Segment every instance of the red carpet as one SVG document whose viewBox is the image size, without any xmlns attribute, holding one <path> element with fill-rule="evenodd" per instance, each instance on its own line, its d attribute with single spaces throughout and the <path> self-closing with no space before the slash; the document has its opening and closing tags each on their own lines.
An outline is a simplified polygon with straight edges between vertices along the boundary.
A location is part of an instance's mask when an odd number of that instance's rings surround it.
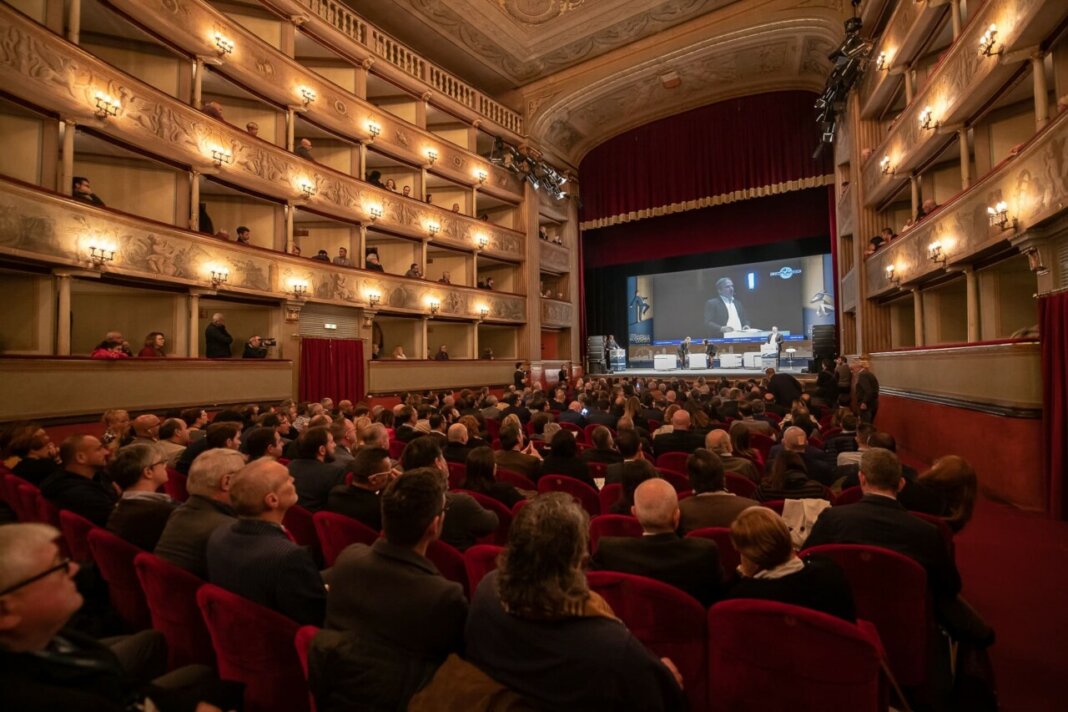
<svg viewBox="0 0 1068 712">
<path fill-rule="evenodd" d="M 964 596 L 996 630 L 997 640 L 991 651 L 1002 709 L 1006 712 L 1042 712 L 1066 709 L 1066 691 L 1068 683 L 1068 522 L 1059 522 L 984 499 L 979 502 L 973 519 L 956 538 L 957 561 L 964 583 Z"/>
</svg>

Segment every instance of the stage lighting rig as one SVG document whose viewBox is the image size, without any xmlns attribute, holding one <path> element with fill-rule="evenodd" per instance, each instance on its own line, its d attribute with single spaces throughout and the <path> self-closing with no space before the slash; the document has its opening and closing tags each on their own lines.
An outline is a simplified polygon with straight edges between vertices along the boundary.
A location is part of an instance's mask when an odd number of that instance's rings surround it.
<svg viewBox="0 0 1068 712">
<path fill-rule="evenodd" d="M 842 111 L 849 93 L 860 80 L 868 67 L 873 46 L 871 41 L 861 36 L 863 24 L 857 14 L 860 0 L 850 0 L 853 7 L 853 16 L 845 21 L 845 37 L 841 45 L 828 54 L 828 58 L 834 65 L 821 96 L 816 101 L 814 107 L 817 111 L 816 121 L 820 125 L 822 142 L 815 152 L 817 156 L 823 145 L 833 142 L 838 113 Z"/>
<path fill-rule="evenodd" d="M 567 178 L 551 165 L 539 159 L 540 154 L 530 155 L 531 149 L 525 152 L 497 138 L 488 158 L 491 163 L 502 166 L 521 179 L 527 181 L 536 190 L 544 189 L 555 201 L 569 196 L 563 189 L 563 185 L 567 182 Z"/>
</svg>

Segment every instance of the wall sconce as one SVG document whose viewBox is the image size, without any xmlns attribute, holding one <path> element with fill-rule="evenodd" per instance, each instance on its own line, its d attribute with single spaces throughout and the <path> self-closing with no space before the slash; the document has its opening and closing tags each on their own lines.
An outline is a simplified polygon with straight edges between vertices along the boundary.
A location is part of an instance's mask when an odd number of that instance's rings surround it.
<svg viewBox="0 0 1068 712">
<path fill-rule="evenodd" d="M 435 236 L 440 230 L 440 226 L 436 223 L 428 223 L 427 228 L 428 232 L 431 238 L 435 237 Z"/>
<path fill-rule="evenodd" d="M 376 222 L 383 214 L 383 209 L 379 206 L 370 206 L 368 210 L 370 216 L 371 222 Z"/>
<path fill-rule="evenodd" d="M 477 246 L 478 250 L 485 250 L 487 247 L 489 242 L 488 237 L 484 234 L 479 234 L 477 237 Z"/>
<path fill-rule="evenodd" d="M 90 245 L 89 249 L 90 253 L 90 261 L 95 267 L 102 268 L 108 263 L 114 260 L 116 251 L 112 249 Z"/>
<path fill-rule="evenodd" d="M 381 133 L 381 127 L 373 122 L 369 122 L 367 126 L 368 133 L 370 134 L 370 141 L 373 142 Z"/>
<path fill-rule="evenodd" d="M 877 70 L 882 71 L 888 69 L 889 59 L 885 51 L 881 51 L 877 56 L 875 62 Z"/>
<path fill-rule="evenodd" d="M 896 272 L 896 266 L 893 264 L 891 264 L 886 266 L 886 276 L 888 281 L 892 284 L 896 286 L 900 285 L 901 280 L 900 276 Z"/>
<path fill-rule="evenodd" d="M 216 167 L 220 167 L 224 164 L 231 164 L 233 161 L 233 156 L 231 152 L 227 151 L 221 147 L 215 146 L 217 147 L 212 147 L 211 152 L 213 162 Z"/>
<path fill-rule="evenodd" d="M 939 241 L 935 241 L 928 246 L 928 257 L 932 262 L 941 263 L 943 267 L 946 265 L 947 257 L 943 249 L 942 243 Z"/>
<path fill-rule="evenodd" d="M 121 107 L 120 103 L 112 97 L 102 92 L 95 93 L 96 109 L 96 116 L 102 119 L 106 119 L 110 116 L 115 116 Z"/>
<path fill-rule="evenodd" d="M 981 37 L 979 41 L 979 55 L 990 57 L 1001 53 L 1001 50 L 995 51 L 996 42 L 996 38 L 998 30 L 995 24 L 991 24 Z"/>
<path fill-rule="evenodd" d="M 1010 220 L 1007 210 L 1007 203 L 1004 201 L 999 201 L 995 206 L 989 207 L 987 209 L 990 226 L 999 228 L 1005 230 L 1009 228 L 1010 223 L 1015 227 L 1016 221 L 1015 217 Z"/>
<path fill-rule="evenodd" d="M 434 164 L 438 157 L 437 151 L 433 149 L 426 149 L 426 157 L 430 165 Z"/>
<path fill-rule="evenodd" d="M 222 57 L 229 54 L 232 54 L 234 47 L 233 41 L 217 32 L 214 37 L 219 56 Z"/>
<path fill-rule="evenodd" d="M 919 122 L 922 129 L 929 130 L 935 130 L 940 126 L 940 122 L 933 119 L 933 111 L 930 106 L 926 106 L 919 114 Z"/>
<path fill-rule="evenodd" d="M 484 169 L 480 169 L 476 172 L 476 176 L 478 180 L 480 185 L 484 185 L 488 178 L 488 174 Z"/>
<path fill-rule="evenodd" d="M 296 300 L 302 300 L 306 298 L 308 289 L 308 285 L 306 282 L 297 280 L 291 283 L 291 290 Z"/>
<path fill-rule="evenodd" d="M 368 303 L 371 308 L 376 308 L 380 304 L 381 300 L 381 295 L 375 292 L 371 292 L 367 294 L 367 299 Z"/>
<path fill-rule="evenodd" d="M 484 321 L 488 316 L 490 312 L 488 306 L 482 305 L 479 309 L 479 320 Z"/>
<path fill-rule="evenodd" d="M 428 305 L 431 317 L 432 318 L 438 314 L 440 310 L 441 302 L 435 299 L 433 299 L 428 302 Z"/>
<path fill-rule="evenodd" d="M 889 155 L 884 155 L 879 164 L 883 175 L 893 175 L 893 169 Z"/>
<path fill-rule="evenodd" d="M 307 180 L 303 180 L 299 183 L 299 187 L 305 199 L 309 199 L 315 195 L 317 191 L 314 184 Z"/>
<path fill-rule="evenodd" d="M 213 268 L 211 271 L 211 282 L 213 287 L 218 288 L 221 284 L 225 284 L 228 280 L 229 270 L 225 268 Z"/>
<path fill-rule="evenodd" d="M 302 86 L 299 90 L 302 97 L 305 108 L 315 101 L 317 95 L 313 90 L 307 87 Z"/>
</svg>

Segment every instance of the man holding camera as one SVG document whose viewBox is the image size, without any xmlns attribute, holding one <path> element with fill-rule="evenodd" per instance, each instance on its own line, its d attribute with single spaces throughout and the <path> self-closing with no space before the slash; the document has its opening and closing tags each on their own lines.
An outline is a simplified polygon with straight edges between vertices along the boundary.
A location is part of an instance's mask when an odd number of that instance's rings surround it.
<svg viewBox="0 0 1068 712">
<path fill-rule="evenodd" d="M 255 358 L 266 358 L 268 347 L 273 346 L 277 343 L 274 338 L 264 339 L 257 335 L 249 337 L 243 351 L 242 358 L 246 359 Z"/>
</svg>

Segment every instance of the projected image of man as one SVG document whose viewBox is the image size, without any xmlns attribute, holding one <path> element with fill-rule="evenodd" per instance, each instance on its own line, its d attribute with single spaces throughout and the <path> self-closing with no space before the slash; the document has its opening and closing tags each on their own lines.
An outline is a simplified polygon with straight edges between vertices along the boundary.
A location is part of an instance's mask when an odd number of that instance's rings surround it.
<svg viewBox="0 0 1068 712">
<path fill-rule="evenodd" d="M 730 332 L 744 330 L 750 327 L 744 308 L 734 297 L 734 286 L 731 279 L 725 277 L 717 280 L 716 285 L 718 296 L 708 300 L 705 305 L 704 318 L 706 326 L 710 331 L 713 337 L 720 337 Z"/>
</svg>

